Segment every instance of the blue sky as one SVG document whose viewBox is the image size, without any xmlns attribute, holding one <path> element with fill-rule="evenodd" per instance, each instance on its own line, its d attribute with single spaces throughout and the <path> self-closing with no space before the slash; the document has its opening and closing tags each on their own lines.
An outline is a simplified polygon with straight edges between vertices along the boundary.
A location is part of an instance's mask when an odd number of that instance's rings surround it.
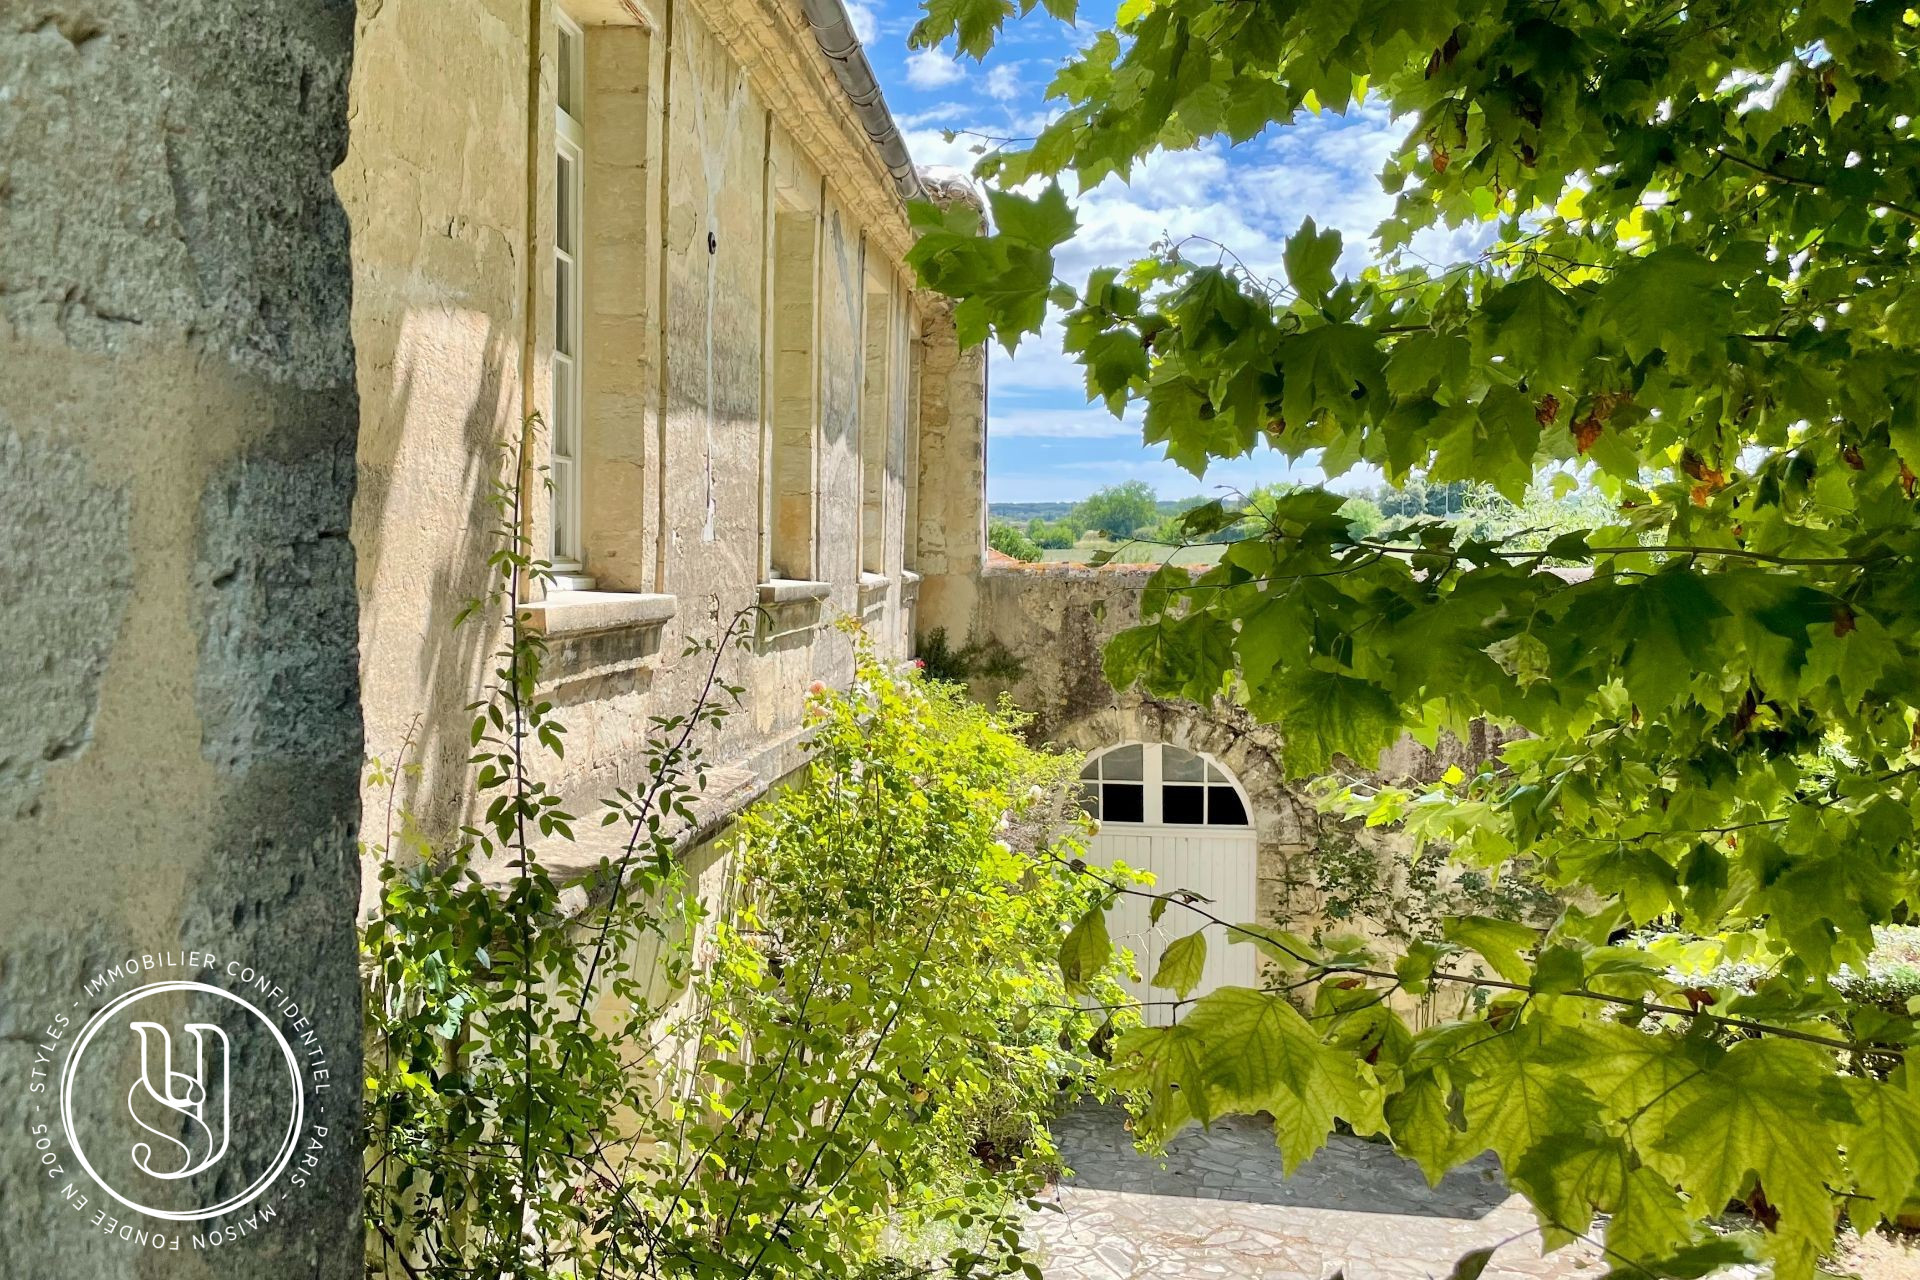
<svg viewBox="0 0 1920 1280">
<path fill-rule="evenodd" d="M 1349 270 L 1364 260 L 1366 238 L 1390 208 L 1376 175 L 1404 131 L 1375 106 L 1344 117 L 1308 117 L 1235 148 L 1212 142 L 1197 150 L 1153 159 L 1126 185 L 1113 178 L 1075 199 L 1082 231 L 1058 262 L 1060 276 L 1078 285 L 1095 266 L 1128 262 L 1163 234 L 1200 235 L 1228 244 L 1255 270 L 1278 275 L 1282 243 L 1306 216 L 1342 231 L 1349 247 L 1343 263 Z M 1149 481 L 1164 498 L 1250 487 L 1291 476 L 1318 481 L 1317 468 L 1295 468 L 1273 452 L 1217 465 L 1198 481 L 1142 443 L 1136 421 L 1116 421 L 1101 407 L 1086 404 L 1080 370 L 1060 352 L 1058 332 L 1050 327 L 1011 358 L 995 347 L 990 371 L 988 485 L 992 501 L 1077 500 L 1098 487 L 1137 478 Z M 909 51 L 906 39 L 920 12 L 912 0 L 847 0 L 891 109 L 918 164 L 970 168 L 983 136 L 1029 136 L 1049 117 L 1045 89 L 1062 60 L 1114 12 L 1111 4 L 1084 5 L 1078 30 L 1039 12 L 1010 24 L 987 61 L 954 60 L 946 50 Z M 1377 477 L 1354 474 L 1338 487 L 1370 483 Z M 1420 245 L 1436 255 L 1456 246 Z M 962 133 L 951 143 L 942 134 L 948 128 Z"/>
</svg>

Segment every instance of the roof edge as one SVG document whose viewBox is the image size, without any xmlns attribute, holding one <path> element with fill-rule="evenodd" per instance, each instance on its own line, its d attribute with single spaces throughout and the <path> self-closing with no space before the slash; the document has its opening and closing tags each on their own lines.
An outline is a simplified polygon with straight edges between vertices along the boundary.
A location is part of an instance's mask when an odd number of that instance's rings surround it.
<svg viewBox="0 0 1920 1280">
<path fill-rule="evenodd" d="M 897 125 L 893 119 L 842 0 L 801 0 L 802 9 L 818 45 L 828 60 L 841 87 L 854 108 L 874 148 L 885 165 L 902 199 L 926 199 L 927 193 Z"/>
</svg>

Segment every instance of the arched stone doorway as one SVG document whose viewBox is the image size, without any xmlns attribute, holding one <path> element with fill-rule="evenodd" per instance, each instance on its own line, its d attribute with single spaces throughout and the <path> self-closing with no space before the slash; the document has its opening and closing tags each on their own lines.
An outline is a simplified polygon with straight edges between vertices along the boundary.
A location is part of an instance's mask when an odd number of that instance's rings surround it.
<svg viewBox="0 0 1920 1280">
<path fill-rule="evenodd" d="M 1096 863 L 1118 863 L 1152 873 L 1158 890 L 1186 889 L 1208 900 L 1207 911 L 1231 923 L 1259 920 L 1259 844 L 1248 795 L 1226 766 L 1209 754 L 1170 743 L 1137 741 L 1113 745 L 1089 758 L 1082 772 L 1082 803 L 1101 823 L 1088 851 Z M 1127 894 L 1114 906 L 1107 923 L 1115 944 L 1131 951 L 1139 981 L 1125 983 L 1131 996 L 1143 1002 L 1142 1017 L 1152 1026 L 1174 1022 L 1174 993 L 1148 985 L 1168 946 L 1201 923 L 1193 914 L 1174 908 L 1154 921 L 1150 898 Z M 1252 946 L 1232 944 L 1215 928 L 1208 931 L 1209 953 L 1193 998 L 1222 986 L 1256 984 L 1258 955 Z"/>
</svg>

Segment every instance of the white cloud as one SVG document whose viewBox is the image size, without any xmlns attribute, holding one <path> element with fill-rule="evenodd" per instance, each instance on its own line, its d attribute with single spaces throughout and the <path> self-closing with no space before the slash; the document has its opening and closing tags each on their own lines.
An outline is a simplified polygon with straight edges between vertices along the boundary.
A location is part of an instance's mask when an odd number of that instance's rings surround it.
<svg viewBox="0 0 1920 1280">
<path fill-rule="evenodd" d="M 967 78 L 966 70 L 954 59 L 938 48 L 926 48 L 909 53 L 906 60 L 906 79 L 912 87 L 925 90 L 935 89 L 955 84 Z"/>
<path fill-rule="evenodd" d="M 1412 122 L 1393 119 L 1377 100 L 1342 116 L 1304 116 L 1236 148 L 1216 139 L 1189 151 L 1155 155 L 1135 168 L 1128 183 L 1113 177 L 1080 194 L 1066 181 L 1080 231 L 1061 251 L 1056 268 L 1061 279 L 1078 286 L 1093 268 L 1130 262 L 1163 237 L 1214 240 L 1258 275 L 1279 278 L 1285 241 L 1308 215 L 1345 238 L 1341 270 L 1355 273 L 1371 259 L 1371 233 L 1391 212 L 1393 200 L 1377 182 L 1382 166 L 1403 142 Z M 999 502 L 1075 498 L 1103 485 L 1140 477 L 1168 496 L 1205 492 L 1222 484 L 1244 489 L 1288 476 L 1316 482 L 1323 474 L 1311 460 L 1293 463 L 1265 449 L 1253 458 L 1217 462 L 1203 481 L 1192 478 L 1141 444 L 1137 415 L 1116 422 L 1101 406 L 1086 404 L 1084 371 L 1061 351 L 1061 327 L 1052 319 L 1010 358 L 996 346 L 990 357 L 990 436 L 997 444 L 990 472 L 991 495 Z M 1047 59 L 1035 61 L 1036 48 L 1007 49 L 979 74 L 931 49 L 907 56 L 902 126 L 916 163 L 970 169 L 993 138 L 1032 136 L 1058 111 L 1040 100 L 1039 84 L 1068 34 L 1056 26 Z M 1412 254 L 1433 262 L 1462 261 L 1485 245 L 1490 226 L 1424 232 L 1415 238 Z M 1210 262 L 1223 251 L 1194 239 L 1183 251 L 1193 261 Z M 1369 481 L 1358 471 L 1335 482 L 1343 489 Z M 1048 24 L 1013 24 L 1037 32 Z M 950 142 L 939 125 L 959 131 Z"/>
<path fill-rule="evenodd" d="M 1011 357 L 997 345 L 990 347 L 989 402 L 996 420 L 1000 415 L 1001 407 L 1038 398 L 1057 403 L 1066 398 L 1058 393 L 1067 392 L 1076 400 L 1084 399 L 1085 375 L 1081 367 L 1067 359 L 1062 349 L 1062 331 L 1056 320 L 1050 317 L 1038 335 L 1028 337 Z"/>
<path fill-rule="evenodd" d="M 1291 461 L 1267 449 L 1252 457 L 1217 463 L 1198 479 L 1175 464 L 1144 451 L 1125 457 L 1057 461 L 1040 455 L 1028 459 L 1029 466 L 990 465 L 989 500 L 997 502 L 1077 501 L 1099 488 L 1136 479 L 1148 482 L 1163 499 L 1191 496 L 1223 497 L 1233 493 L 1243 494 L 1259 486 L 1289 479 L 1302 483 L 1321 483 L 1325 478 L 1319 468 L 1306 461 Z M 1343 490 L 1366 484 L 1368 479 L 1348 477 L 1337 486 Z"/>
<path fill-rule="evenodd" d="M 878 21 L 873 11 L 859 0 L 842 0 L 855 34 L 863 46 L 872 44 L 879 32 Z"/>
<path fill-rule="evenodd" d="M 948 166 L 970 172 L 984 146 L 979 138 L 968 135 L 956 135 L 950 141 L 940 129 L 903 129 L 902 138 L 915 164 L 922 167 Z"/>
<path fill-rule="evenodd" d="M 931 125 L 944 126 L 957 118 L 963 118 L 971 108 L 963 104 L 947 102 L 911 111 L 896 111 L 892 114 L 896 123 L 903 130 L 920 128 Z"/>
<path fill-rule="evenodd" d="M 1082 439 L 1117 438 L 1138 438 L 1141 430 L 1137 416 L 1131 420 L 1116 419 L 1101 407 L 1083 408 L 1017 408 L 992 413 L 989 434 L 994 438 Z"/>
</svg>

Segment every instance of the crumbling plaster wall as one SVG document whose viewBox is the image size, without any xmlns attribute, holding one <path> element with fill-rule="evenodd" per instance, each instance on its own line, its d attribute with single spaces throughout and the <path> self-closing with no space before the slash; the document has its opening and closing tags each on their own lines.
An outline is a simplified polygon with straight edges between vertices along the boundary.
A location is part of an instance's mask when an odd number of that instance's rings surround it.
<svg viewBox="0 0 1920 1280">
<path fill-rule="evenodd" d="M 903 331 L 916 309 L 901 260 L 909 241 L 903 207 L 821 56 L 798 8 L 749 0 L 584 0 L 567 8 L 587 32 L 586 402 L 583 497 L 586 570 L 607 590 L 673 596 L 670 621 L 553 638 L 546 688 L 567 723 L 567 760 L 541 764 L 559 790 L 584 801 L 636 780 L 650 717 L 689 709 L 707 665 L 686 643 L 716 636 L 769 577 L 765 533 L 769 211 L 776 190 L 818 219 L 816 577 L 830 585 L 825 600 L 776 606 L 751 647 L 728 658 L 724 675 L 747 692 L 711 749 L 714 758 L 763 770 L 789 767 L 809 684 L 849 679 L 852 645 L 831 620 L 861 615 L 885 652 L 904 658 L 909 646 L 905 465 L 889 464 L 885 586 L 860 587 L 860 415 L 862 273 L 890 281 Z M 551 148 L 556 82 L 551 0 L 362 0 L 350 151 L 335 178 L 354 226 L 354 332 L 361 345 L 363 495 L 355 509 L 369 751 L 392 759 L 404 745 L 422 770 L 403 779 L 400 800 L 429 831 L 446 832 L 463 813 L 467 712 L 499 640 L 498 617 L 454 630 L 461 605 L 484 588 L 496 451 L 528 410 L 545 410 L 551 389 L 554 199 Z M 894 363 L 887 407 L 905 418 L 910 371 Z M 528 523 L 544 555 L 545 495 L 536 484 Z M 368 814 L 384 817 L 387 797 L 369 793 Z M 881 433 L 903 442 L 905 420 Z"/>
<path fill-rule="evenodd" d="M 347 225 L 328 178 L 344 147 L 353 8 L 337 1 L 94 0 L 84 5 L 0 5 L 0 510 L 0 638 L 11 658 L 0 717 L 0 1037 L 7 1047 L 0 1117 L 0 1229 L 8 1273 L 92 1277 L 352 1276 L 358 1272 L 359 1163 L 339 1148 L 246 1251 L 149 1256 L 91 1226 L 47 1184 L 31 1142 L 28 1068 L 55 1012 L 85 1020 L 85 978 L 131 954 L 198 947 L 284 975 L 318 1028 L 338 1080 L 358 1080 L 359 1004 L 353 919 L 359 868 L 353 852 L 361 730 L 356 686 L 354 560 L 347 536 L 357 412 L 350 336 Z M 331 1089 L 322 1113 L 339 1134 L 357 1126 L 358 1091 Z"/>
<path fill-rule="evenodd" d="M 948 632 L 955 648 L 969 646 L 975 668 L 1010 658 L 1018 669 L 1014 678 L 975 675 L 970 682 L 975 695 L 990 699 L 1005 691 L 1035 718 L 1030 733 L 1038 741 L 1089 754 L 1129 740 L 1167 742 L 1211 755 L 1232 770 L 1248 794 L 1258 841 L 1258 900 L 1263 919 L 1303 931 L 1352 929 L 1390 935 L 1397 921 L 1329 919 L 1328 875 L 1321 855 L 1333 847 L 1358 848 L 1377 858 L 1383 889 L 1404 889 L 1412 845 L 1400 834 L 1346 823 L 1318 812 L 1301 782 L 1286 779 L 1284 727 L 1259 724 L 1241 708 L 1219 699 L 1211 706 L 1145 697 L 1137 690 L 1116 693 L 1102 675 L 1101 652 L 1114 633 L 1139 621 L 1139 596 L 1153 570 L 1144 566 L 1090 567 L 1055 564 L 991 566 L 973 580 L 967 620 Z M 1436 752 L 1404 739 L 1374 764 L 1375 777 L 1432 781 L 1454 763 L 1472 765 L 1497 744 L 1480 737 L 1468 743 L 1447 742 Z"/>
</svg>

